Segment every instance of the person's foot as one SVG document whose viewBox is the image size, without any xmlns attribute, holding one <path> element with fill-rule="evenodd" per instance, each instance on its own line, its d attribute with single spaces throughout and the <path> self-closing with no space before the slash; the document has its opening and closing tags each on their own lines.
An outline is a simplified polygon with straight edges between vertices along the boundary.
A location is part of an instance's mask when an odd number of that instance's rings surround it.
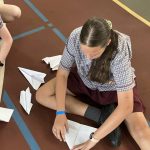
<svg viewBox="0 0 150 150">
<path fill-rule="evenodd" d="M 121 131 L 120 127 L 118 127 L 109 134 L 107 136 L 111 142 L 114 147 L 116 147 L 120 145 L 121 143 Z M 101 116 L 99 122 L 101 124 L 103 124 L 105 120 L 109 117 L 111 113 L 115 110 L 116 106 L 113 104 L 109 104 L 111 105 L 102 106 L 101 111 Z"/>
</svg>

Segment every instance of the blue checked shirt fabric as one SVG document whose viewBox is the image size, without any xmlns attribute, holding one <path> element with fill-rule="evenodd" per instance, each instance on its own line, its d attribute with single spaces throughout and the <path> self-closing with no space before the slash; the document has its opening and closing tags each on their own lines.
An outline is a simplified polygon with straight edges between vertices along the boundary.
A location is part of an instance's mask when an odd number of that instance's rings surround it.
<svg viewBox="0 0 150 150">
<path fill-rule="evenodd" d="M 131 45 L 130 37 L 124 34 L 117 31 L 115 31 L 118 35 L 118 52 L 114 59 L 111 62 L 110 69 L 111 71 L 110 82 L 103 84 L 96 82 L 91 81 L 88 77 L 88 72 L 90 68 L 91 64 L 92 61 L 87 59 L 84 55 L 80 49 L 80 34 L 82 27 L 80 27 L 72 31 L 69 37 L 63 52 L 63 54 L 60 62 L 59 69 L 64 69 L 68 71 L 70 71 L 70 70 L 74 63 L 76 64 L 79 76 L 87 87 L 93 90 L 99 89 L 97 90 L 102 91 L 120 91 L 118 92 L 126 91 L 133 88 L 135 85 L 134 77 L 135 79 L 134 69 L 131 65 L 131 60 L 132 56 Z"/>
</svg>

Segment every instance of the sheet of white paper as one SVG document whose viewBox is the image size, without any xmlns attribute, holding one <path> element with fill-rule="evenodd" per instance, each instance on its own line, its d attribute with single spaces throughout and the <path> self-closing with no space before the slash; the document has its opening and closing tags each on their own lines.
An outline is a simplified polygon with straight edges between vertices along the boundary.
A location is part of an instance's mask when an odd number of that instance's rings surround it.
<svg viewBox="0 0 150 150">
<path fill-rule="evenodd" d="M 46 57 L 41 60 L 43 61 L 47 64 L 49 64 L 50 63 L 49 58 L 51 57 Z"/>
<path fill-rule="evenodd" d="M 20 67 L 18 67 L 18 68 L 25 77 L 35 90 L 36 90 L 40 87 L 41 83 L 44 83 L 44 77 L 47 75 L 44 73 L 40 72 L 28 69 Z"/>
<path fill-rule="evenodd" d="M 50 64 L 50 69 L 51 67 L 54 72 L 54 70 L 58 70 L 59 65 L 62 55 L 58 55 L 56 56 L 50 57 L 46 57 L 42 59 L 46 64 Z"/>
<path fill-rule="evenodd" d="M 54 58 L 50 58 L 50 67 L 53 68 L 59 64 L 61 59 L 61 57 L 54 57 L 56 58 L 52 57 Z"/>
<path fill-rule="evenodd" d="M 9 122 L 14 110 L 12 109 L 11 109 L 0 107 L 0 121 Z"/>
<path fill-rule="evenodd" d="M 91 133 L 96 131 L 96 128 L 87 126 L 86 125 L 82 125 L 80 128 L 80 130 L 78 134 L 78 138 L 76 139 L 75 144 L 76 145 L 86 142 L 89 138 Z"/>
<path fill-rule="evenodd" d="M 31 110 L 31 109 L 33 105 L 31 102 L 31 96 L 33 95 L 31 95 L 29 87 L 25 90 L 27 91 L 21 91 L 20 94 L 20 103 L 24 109 L 29 115 Z"/>
<path fill-rule="evenodd" d="M 82 143 L 88 140 L 91 133 L 96 131 L 97 130 L 96 128 L 85 125 L 69 120 L 68 121 L 69 126 L 69 130 L 68 134 L 67 132 L 65 136 L 67 144 L 69 148 L 70 149 L 74 148 L 72 147 L 74 146 Z"/>
<path fill-rule="evenodd" d="M 34 89 L 36 90 L 40 87 L 41 83 L 44 83 L 38 80 L 33 77 L 32 78 L 32 84 L 31 84 Z"/>
<path fill-rule="evenodd" d="M 59 66 L 60 65 L 56 65 L 56 66 L 52 68 L 53 71 L 58 70 Z"/>
</svg>

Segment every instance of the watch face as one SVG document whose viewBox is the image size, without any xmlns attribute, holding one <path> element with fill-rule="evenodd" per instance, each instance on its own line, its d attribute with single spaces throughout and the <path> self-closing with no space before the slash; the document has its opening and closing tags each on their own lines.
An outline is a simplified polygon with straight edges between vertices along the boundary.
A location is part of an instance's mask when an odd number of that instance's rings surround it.
<svg viewBox="0 0 150 150">
<path fill-rule="evenodd" d="M 0 66 L 4 66 L 4 65 L 0 60 Z"/>
<path fill-rule="evenodd" d="M 94 133 L 93 131 L 92 133 L 91 133 L 89 138 L 92 139 L 92 137 Z"/>
</svg>

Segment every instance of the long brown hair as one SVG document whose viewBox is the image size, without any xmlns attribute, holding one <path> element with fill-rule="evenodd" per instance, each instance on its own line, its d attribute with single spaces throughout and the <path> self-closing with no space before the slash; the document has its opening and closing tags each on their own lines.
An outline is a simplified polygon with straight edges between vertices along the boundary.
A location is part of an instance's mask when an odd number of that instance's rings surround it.
<svg viewBox="0 0 150 150">
<path fill-rule="evenodd" d="M 94 81 L 98 82 L 103 84 L 109 81 L 111 72 L 110 71 L 110 64 L 112 60 L 113 60 L 117 53 L 118 41 L 118 36 L 116 32 L 112 30 L 110 26 L 106 20 L 94 17 L 92 18 L 87 20 L 83 26 L 81 32 L 80 36 L 80 40 L 81 44 L 88 45 L 86 46 L 93 47 L 99 46 L 104 47 L 106 47 L 104 52 L 103 53 L 99 58 L 95 59 L 92 60 L 92 62 L 88 75 L 91 80 Z M 108 40 L 111 39 L 111 43 L 107 46 Z"/>
</svg>

